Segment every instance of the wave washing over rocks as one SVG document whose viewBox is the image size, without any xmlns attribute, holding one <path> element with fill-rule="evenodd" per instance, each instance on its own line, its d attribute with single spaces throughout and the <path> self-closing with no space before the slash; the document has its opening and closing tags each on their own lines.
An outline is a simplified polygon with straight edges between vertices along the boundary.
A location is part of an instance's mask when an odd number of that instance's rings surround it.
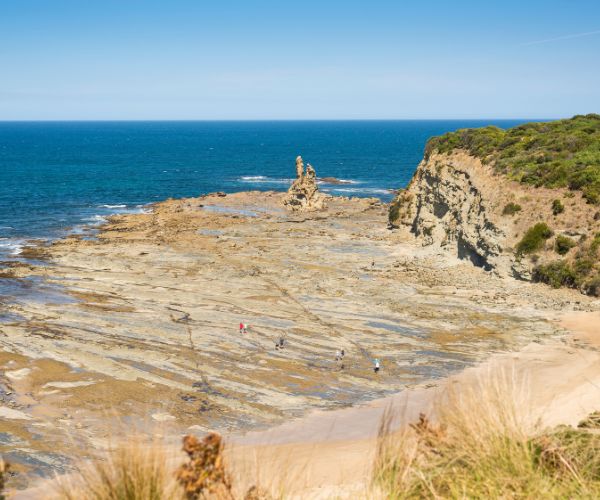
<svg viewBox="0 0 600 500">
<path fill-rule="evenodd" d="M 322 192 L 335 195 L 368 197 L 371 196 L 379 197 L 384 201 L 389 201 L 394 195 L 395 191 L 392 189 L 372 186 L 370 182 L 366 181 L 350 179 L 340 179 L 330 177 L 326 178 L 319 178 L 317 182 Z M 256 185 L 257 187 L 262 188 L 267 185 L 287 187 L 291 185 L 294 179 L 282 178 L 272 178 L 267 176 L 257 175 L 250 175 L 248 176 L 242 176 L 236 179 L 239 182 Z"/>
</svg>

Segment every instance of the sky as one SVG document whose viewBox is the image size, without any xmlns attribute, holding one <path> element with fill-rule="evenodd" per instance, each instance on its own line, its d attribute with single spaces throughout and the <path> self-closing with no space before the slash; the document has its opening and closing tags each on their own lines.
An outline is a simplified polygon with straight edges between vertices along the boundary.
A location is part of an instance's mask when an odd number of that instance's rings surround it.
<svg viewBox="0 0 600 500">
<path fill-rule="evenodd" d="M 0 120 L 188 120 L 529 118 L 556 118 L 600 111 L 600 1 L 515 0 L 491 1 L 384 0 L 220 1 L 197 0 L 1 0 L 0 5 Z"/>
</svg>

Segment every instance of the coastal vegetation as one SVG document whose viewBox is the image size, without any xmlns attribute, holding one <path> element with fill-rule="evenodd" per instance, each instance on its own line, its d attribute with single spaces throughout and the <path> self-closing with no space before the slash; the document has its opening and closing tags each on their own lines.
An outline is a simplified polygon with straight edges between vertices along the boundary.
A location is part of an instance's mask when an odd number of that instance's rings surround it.
<svg viewBox="0 0 600 500">
<path fill-rule="evenodd" d="M 502 212 L 503 215 L 507 215 L 510 216 L 514 215 L 522 210 L 522 206 L 518 204 L 513 202 L 508 202 L 505 206 Z"/>
<path fill-rule="evenodd" d="M 568 253 L 570 249 L 576 246 L 578 244 L 573 239 L 568 237 L 564 235 L 558 235 L 555 240 L 555 251 L 560 255 L 564 255 Z"/>
<path fill-rule="evenodd" d="M 465 394 L 450 393 L 438 411 L 440 417 L 434 422 L 422 414 L 418 422 L 398 432 L 391 432 L 388 425 L 382 425 L 373 477 L 374 485 L 380 489 L 383 498 L 395 499 L 426 498 L 597 498 L 600 494 L 600 437 L 597 433 L 598 423 L 588 419 L 577 428 L 562 426 L 547 430 L 530 427 L 524 395 L 504 392 L 503 383 L 491 384 L 486 382 L 484 388 L 473 388 Z"/>
<path fill-rule="evenodd" d="M 492 126 L 475 129 L 462 129 L 429 139 L 426 148 L 426 157 L 434 152 L 447 153 L 457 149 L 467 150 L 471 155 L 481 159 L 483 163 L 492 165 L 496 171 L 522 183 L 538 187 L 565 188 L 582 192 L 589 203 L 600 204 L 600 114 L 589 114 L 558 121 L 529 123 L 505 130 Z"/>
<path fill-rule="evenodd" d="M 556 216 L 564 212 L 565 208 L 563 204 L 559 199 L 555 199 L 552 203 L 552 211 L 554 216 Z"/>
<path fill-rule="evenodd" d="M 134 436 L 119 444 L 102 458 L 80 465 L 75 472 L 66 476 L 57 478 L 56 490 L 56 498 L 63 500 L 185 500 L 184 490 L 178 483 L 169 462 L 170 458 L 160 443 L 146 443 L 140 438 Z"/>
<path fill-rule="evenodd" d="M 530 254 L 542 249 L 545 241 L 552 237 L 553 233 L 552 231 L 546 223 L 539 223 L 527 230 L 527 231 L 521 240 L 517 245 L 516 250 L 518 255 Z"/>
<path fill-rule="evenodd" d="M 577 252 L 571 259 L 563 259 L 554 261 L 536 266 L 533 271 L 533 280 L 548 284 L 555 288 L 564 286 L 578 289 L 587 294 L 600 297 L 600 272 L 598 256 L 600 248 L 600 233 L 596 233 L 593 238 L 585 240 L 579 244 Z M 577 245 L 572 239 L 562 236 L 558 236 L 555 243 L 555 248 L 558 254 L 567 254 L 569 250 Z"/>
</svg>

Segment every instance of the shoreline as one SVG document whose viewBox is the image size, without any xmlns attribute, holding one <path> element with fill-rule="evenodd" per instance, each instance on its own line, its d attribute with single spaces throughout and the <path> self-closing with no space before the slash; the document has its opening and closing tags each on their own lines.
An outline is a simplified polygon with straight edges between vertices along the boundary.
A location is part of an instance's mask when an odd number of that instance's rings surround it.
<svg viewBox="0 0 600 500">
<path fill-rule="evenodd" d="M 293 498 L 325 499 L 333 495 L 337 498 L 352 498 L 367 492 L 377 443 L 378 430 L 385 411 L 394 410 L 393 430 L 417 421 L 420 412 L 435 419 L 435 406 L 447 389 L 460 393 L 462 387 L 469 387 L 482 377 L 503 376 L 508 370 L 524 378 L 529 394 L 540 393 L 528 402 L 528 411 L 532 411 L 532 423 L 540 430 L 560 425 L 575 425 L 600 407 L 600 328 L 600 312 L 571 312 L 554 318 L 565 330 L 564 336 L 544 343 L 531 343 L 519 351 L 495 354 L 477 365 L 442 380 L 434 387 L 407 388 L 394 395 L 371 401 L 355 407 L 336 410 L 315 410 L 286 424 L 238 435 L 226 435 L 228 463 L 232 473 L 243 491 L 259 481 L 274 490 L 284 490 Z M 42 498 L 47 491 L 47 480 L 15 493 L 11 498 L 18 500 Z M 173 457 L 178 456 L 178 445 L 173 445 Z M 279 479 L 283 468 L 286 472 L 286 479 Z M 569 380 L 564 384 L 565 373 L 569 374 Z M 558 380 L 563 380 L 563 384 L 553 384 Z"/>
<path fill-rule="evenodd" d="M 28 442 L 27 424 L 57 418 L 56 446 L 61 447 L 61 432 L 76 432 L 99 449 L 106 445 L 106 424 L 95 407 L 100 404 L 113 408 L 116 413 L 173 425 L 174 433 L 201 432 L 217 427 L 228 436 L 231 428 L 266 426 L 274 436 L 273 424 L 302 414 L 317 406 L 351 414 L 356 408 L 334 409 L 432 379 L 441 380 L 488 357 L 489 353 L 509 351 L 556 334 L 556 326 L 543 320 L 551 310 L 598 308 L 593 301 L 566 291 L 501 280 L 446 255 L 407 243 L 402 234 L 386 230 L 386 208 L 377 200 L 336 198 L 326 213 L 294 215 L 280 209 L 281 192 L 243 192 L 230 195 L 166 201 L 154 204 L 150 213 L 110 217 L 94 242 L 72 236 L 55 242 L 45 250 L 54 264 L 48 268 L 15 266 L 15 278 L 41 276 L 70 299 L 61 303 L 12 305 L 10 311 L 22 315 L 24 322 L 0 325 L 5 335 L 0 344 L 0 366 L 11 375 L 11 409 L 25 413 L 30 421 L 9 420 L 7 430 Z M 349 365 L 341 371 L 331 358 L 340 345 L 347 347 Z M 384 357 L 383 372 L 377 378 L 372 374 L 371 357 Z M 235 329 L 242 316 L 251 326 L 249 337 L 240 337 Z M 273 350 L 273 339 L 282 332 L 289 346 L 282 352 Z M 382 407 L 372 402 L 357 408 L 374 408 L 370 423 L 377 421 Z M 302 435 L 307 450 L 312 446 L 308 430 Z M 359 426 L 350 437 L 361 439 Z"/>
<path fill-rule="evenodd" d="M 287 471 L 294 479 L 280 486 L 304 498 L 326 498 L 333 493 L 338 498 L 348 498 L 367 490 L 376 449 L 379 429 L 387 411 L 392 411 L 392 430 L 401 428 L 418 420 L 421 413 L 435 420 L 436 406 L 448 390 L 459 395 L 464 388 L 476 386 L 481 379 L 502 379 L 508 373 L 517 379 L 517 391 L 525 390 L 522 401 L 530 413 L 532 429 L 539 431 L 561 425 L 575 426 L 590 414 L 600 410 L 600 312 L 571 312 L 559 315 L 555 319 L 565 330 L 564 337 L 543 343 L 531 343 L 519 351 L 495 354 L 479 364 L 442 380 L 434 387 L 407 388 L 397 394 L 347 409 L 327 411 L 316 410 L 295 421 L 263 431 L 251 432 L 240 437 L 230 436 L 230 459 L 234 470 L 241 469 L 247 476 L 253 465 L 258 469 L 250 473 L 251 477 L 262 474 L 266 477 L 275 477 L 281 460 L 285 460 Z M 311 481 L 297 482 L 301 474 L 309 477 Z"/>
</svg>

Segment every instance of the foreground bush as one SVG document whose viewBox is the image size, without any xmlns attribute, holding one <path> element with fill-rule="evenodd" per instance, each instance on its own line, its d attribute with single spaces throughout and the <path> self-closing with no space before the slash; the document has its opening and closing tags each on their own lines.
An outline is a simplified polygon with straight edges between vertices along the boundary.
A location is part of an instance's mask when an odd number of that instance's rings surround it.
<svg viewBox="0 0 600 500">
<path fill-rule="evenodd" d="M 176 475 L 178 481 L 183 487 L 186 497 L 191 500 L 207 495 L 222 499 L 233 499 L 232 484 L 228 473 L 225 468 L 223 452 L 224 446 L 221 436 L 215 433 L 210 433 L 203 440 L 199 440 L 194 436 L 189 435 L 184 438 L 183 449 L 190 459 L 178 469 Z"/>
<path fill-rule="evenodd" d="M 530 425 L 519 399 L 494 387 L 479 387 L 463 397 L 451 396 L 440 409 L 438 422 L 434 423 L 425 416 L 407 429 L 394 433 L 384 424 L 382 428 L 373 477 L 375 488 L 384 498 L 396 499 L 411 498 L 557 498 L 600 498 L 600 436 L 584 429 L 562 428 L 541 432 Z"/>
</svg>

